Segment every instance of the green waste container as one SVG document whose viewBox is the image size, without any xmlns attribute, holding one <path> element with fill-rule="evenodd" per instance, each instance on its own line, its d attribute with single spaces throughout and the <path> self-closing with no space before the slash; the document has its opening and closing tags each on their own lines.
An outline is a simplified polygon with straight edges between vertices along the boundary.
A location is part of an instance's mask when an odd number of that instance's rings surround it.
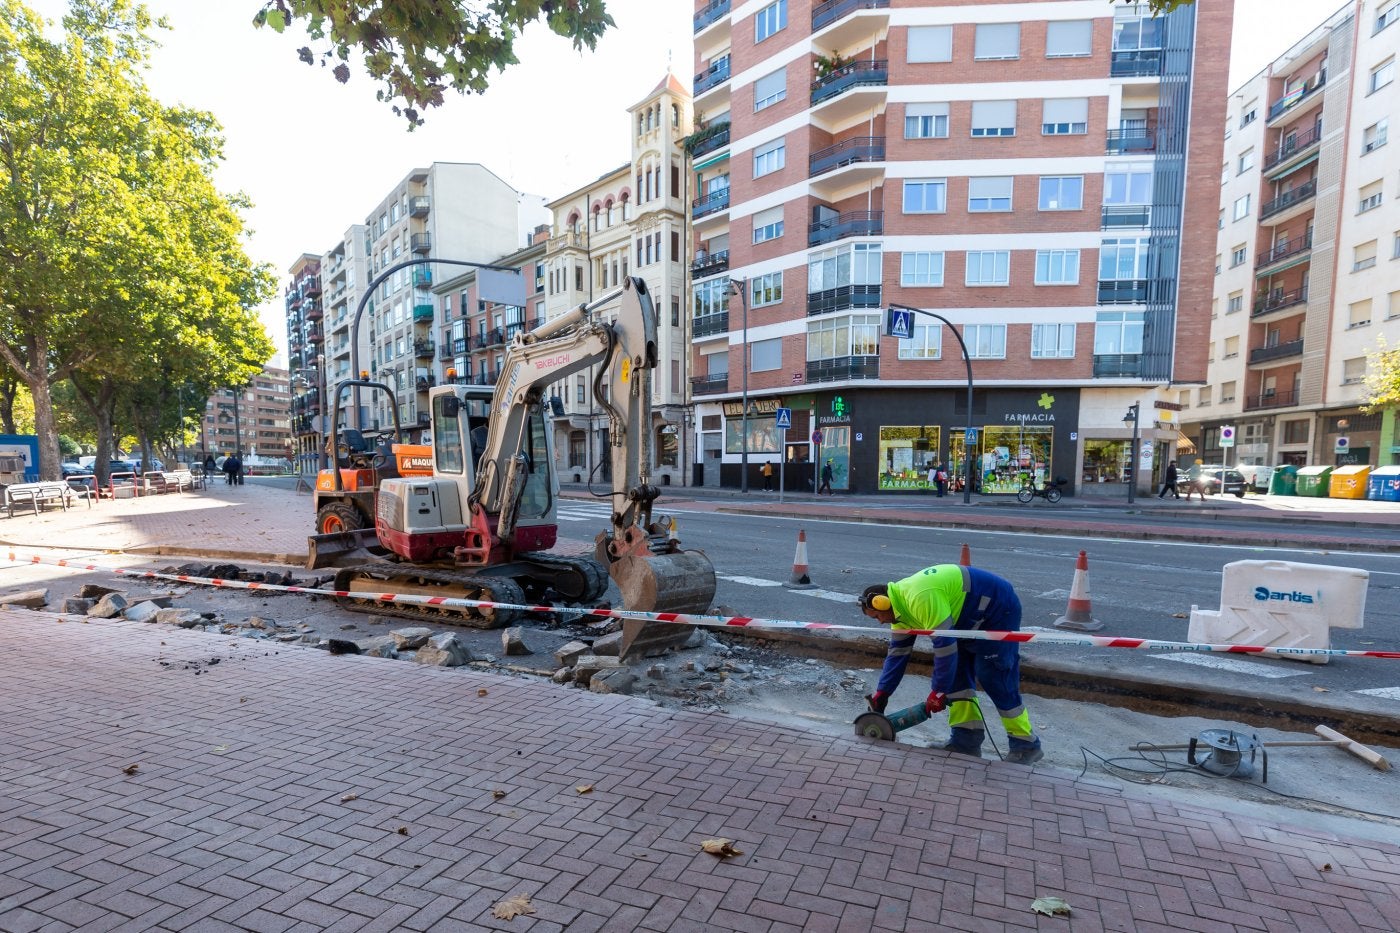
<svg viewBox="0 0 1400 933">
<path fill-rule="evenodd" d="M 1330 478 L 1334 467 L 1328 466 L 1307 466 L 1298 470 L 1297 477 L 1297 495 L 1307 497 L 1328 497 Z"/>
<path fill-rule="evenodd" d="M 1273 468 L 1268 490 L 1269 495 L 1292 496 L 1297 495 L 1297 476 L 1298 470 L 1296 466 L 1289 464 L 1283 464 Z"/>
</svg>

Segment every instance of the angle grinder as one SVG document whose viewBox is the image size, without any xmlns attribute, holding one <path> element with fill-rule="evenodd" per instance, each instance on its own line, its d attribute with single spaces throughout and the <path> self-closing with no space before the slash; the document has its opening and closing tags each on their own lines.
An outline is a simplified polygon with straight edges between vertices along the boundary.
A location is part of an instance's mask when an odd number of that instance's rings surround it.
<svg viewBox="0 0 1400 933">
<path fill-rule="evenodd" d="M 887 714 L 875 712 L 867 712 L 860 715 L 854 720 L 855 736 L 891 741 L 897 733 L 927 721 L 931 717 L 926 709 L 925 704 L 921 702 L 910 707 Z"/>
</svg>

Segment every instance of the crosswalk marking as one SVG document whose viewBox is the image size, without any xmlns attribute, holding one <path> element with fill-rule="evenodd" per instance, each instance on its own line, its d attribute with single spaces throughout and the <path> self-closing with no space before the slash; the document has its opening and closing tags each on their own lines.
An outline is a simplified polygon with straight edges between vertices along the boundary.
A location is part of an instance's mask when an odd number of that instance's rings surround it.
<svg viewBox="0 0 1400 933">
<path fill-rule="evenodd" d="M 1358 690 L 1353 692 L 1387 699 L 1400 701 L 1400 687 L 1384 687 Z"/>
<path fill-rule="evenodd" d="M 746 576 L 721 574 L 716 574 L 717 578 L 726 581 L 746 585 L 760 587 L 779 587 L 783 585 L 780 582 L 776 581 Z"/>
<path fill-rule="evenodd" d="M 556 512 L 556 517 L 559 521 L 571 522 L 607 520 L 610 514 L 610 509 L 606 506 L 595 506 L 587 504 L 559 506 Z"/>
<path fill-rule="evenodd" d="M 1309 670 L 1295 671 L 1284 670 L 1272 666 L 1255 663 L 1233 658 L 1221 657 L 1205 654 L 1183 653 L 1154 655 L 1154 657 L 1236 673 L 1271 679 L 1279 679 L 1306 675 L 1314 672 Z"/>
</svg>

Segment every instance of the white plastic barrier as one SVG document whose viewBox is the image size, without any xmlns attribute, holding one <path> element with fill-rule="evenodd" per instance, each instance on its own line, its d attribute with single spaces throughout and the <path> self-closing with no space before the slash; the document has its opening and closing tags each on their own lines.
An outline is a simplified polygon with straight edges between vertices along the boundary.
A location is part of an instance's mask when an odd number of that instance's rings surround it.
<svg viewBox="0 0 1400 933">
<path fill-rule="evenodd" d="M 1205 643 L 1330 648 L 1330 627 L 1362 629 L 1369 573 L 1352 568 L 1281 561 L 1249 561 L 1230 562 L 1223 569 L 1220 611 L 1203 610 L 1193 606 L 1190 618 L 1188 641 Z M 1313 663 L 1327 663 L 1327 655 L 1300 657 Z"/>
</svg>

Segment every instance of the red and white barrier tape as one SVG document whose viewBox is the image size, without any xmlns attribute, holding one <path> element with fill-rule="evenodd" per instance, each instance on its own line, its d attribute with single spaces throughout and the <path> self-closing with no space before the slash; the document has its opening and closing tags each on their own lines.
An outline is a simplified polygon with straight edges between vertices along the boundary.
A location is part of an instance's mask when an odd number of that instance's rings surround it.
<svg viewBox="0 0 1400 933">
<path fill-rule="evenodd" d="M 10 550 L 5 556 L 11 562 L 53 566 L 74 570 L 102 572 L 141 579 L 151 579 L 207 586 L 357 599 L 371 601 L 452 608 L 478 608 L 512 610 L 536 613 L 567 613 L 600 617 L 684 624 L 721 628 L 734 627 L 871 634 L 877 631 L 869 627 L 831 623 L 745 617 L 730 617 L 539 604 L 532 605 L 410 594 L 356 592 L 210 578 L 81 563 L 66 559 L 48 559 L 33 555 L 24 557 Z M 1188 651 L 1279 656 L 1315 656 L 1360 657 L 1400 660 L 1400 651 L 1369 651 L 1317 648 L 1191 643 L 1148 639 L 1049 632 L 1009 632 L 941 629 L 937 630 L 900 629 L 901 634 L 907 634 L 1019 643 L 1046 643 L 1162 651 Z"/>
</svg>

